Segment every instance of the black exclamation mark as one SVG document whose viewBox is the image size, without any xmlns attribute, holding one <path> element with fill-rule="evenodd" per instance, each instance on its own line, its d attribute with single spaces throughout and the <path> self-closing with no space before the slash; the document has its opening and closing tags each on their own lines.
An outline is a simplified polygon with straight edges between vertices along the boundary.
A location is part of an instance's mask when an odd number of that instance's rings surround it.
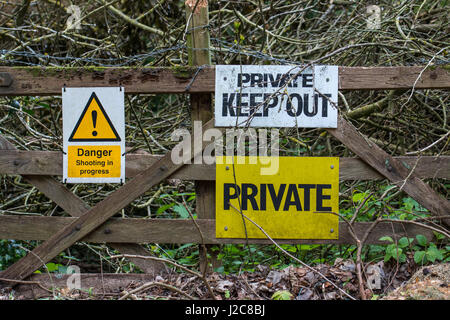
<svg viewBox="0 0 450 320">
<path fill-rule="evenodd" d="M 92 114 L 93 125 L 94 129 L 96 128 L 97 116 L 97 111 L 93 110 L 95 111 L 92 111 L 91 116 Z M 97 131 L 93 130 L 95 131 L 92 131 L 92 135 L 95 136 L 97 136 Z"/>
</svg>

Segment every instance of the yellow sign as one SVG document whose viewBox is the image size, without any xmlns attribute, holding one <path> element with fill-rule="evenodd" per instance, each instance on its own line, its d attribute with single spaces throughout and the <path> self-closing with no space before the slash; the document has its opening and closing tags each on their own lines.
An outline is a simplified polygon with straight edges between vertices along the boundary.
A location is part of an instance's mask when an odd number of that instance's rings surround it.
<svg viewBox="0 0 450 320">
<path fill-rule="evenodd" d="M 99 100 L 95 92 L 93 92 L 71 134 L 68 141 L 72 142 L 77 141 L 122 141 Z"/>
<path fill-rule="evenodd" d="M 243 214 L 256 223 L 272 238 L 285 239 L 338 239 L 339 181 L 339 157 L 278 157 L 279 169 L 277 173 L 272 175 L 261 175 L 261 168 L 270 161 L 270 157 L 228 157 L 216 157 L 216 238 L 245 238 L 247 233 L 247 238 L 266 238 L 263 232 L 250 221 L 246 219 Z"/>
<path fill-rule="evenodd" d="M 113 178 L 121 176 L 121 149 L 120 145 L 102 146 L 84 146 L 72 145 L 68 147 L 68 178 L 89 178 L 93 177 L 106 178 Z"/>
</svg>

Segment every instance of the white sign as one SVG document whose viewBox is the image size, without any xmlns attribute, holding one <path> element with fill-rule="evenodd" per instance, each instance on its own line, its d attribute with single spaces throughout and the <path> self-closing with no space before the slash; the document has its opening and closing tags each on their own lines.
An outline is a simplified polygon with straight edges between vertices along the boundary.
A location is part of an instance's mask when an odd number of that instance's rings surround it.
<svg viewBox="0 0 450 320">
<path fill-rule="evenodd" d="M 316 66 L 307 68 L 300 66 L 217 65 L 215 80 L 215 126 L 222 127 L 248 126 L 253 127 L 314 127 L 337 128 L 338 74 L 338 66 Z"/>
<path fill-rule="evenodd" d="M 125 155 L 124 89 L 120 87 L 96 87 L 94 88 L 63 88 L 62 93 L 63 119 L 63 182 L 68 183 L 121 183 L 125 181 Z"/>
</svg>

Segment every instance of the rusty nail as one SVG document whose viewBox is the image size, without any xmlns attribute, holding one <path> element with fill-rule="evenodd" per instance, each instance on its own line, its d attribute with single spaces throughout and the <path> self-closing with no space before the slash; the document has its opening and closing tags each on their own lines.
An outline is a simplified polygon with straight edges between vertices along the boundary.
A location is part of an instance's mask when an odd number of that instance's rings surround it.
<svg viewBox="0 0 450 320">
<path fill-rule="evenodd" d="M 81 225 L 76 225 L 75 228 L 75 230 L 79 231 L 80 229 L 81 231 Z"/>
<path fill-rule="evenodd" d="M 437 79 L 438 76 L 436 72 L 432 72 L 430 75 L 430 78 L 434 80 Z"/>
<path fill-rule="evenodd" d="M 107 227 L 104 231 L 105 234 L 110 234 L 111 232 L 112 231 L 108 228 Z"/>
</svg>

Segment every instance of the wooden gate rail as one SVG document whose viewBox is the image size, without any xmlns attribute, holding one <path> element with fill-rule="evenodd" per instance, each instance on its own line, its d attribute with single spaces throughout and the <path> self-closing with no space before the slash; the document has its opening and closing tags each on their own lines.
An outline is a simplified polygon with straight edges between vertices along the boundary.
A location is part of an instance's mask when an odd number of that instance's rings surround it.
<svg viewBox="0 0 450 320">
<path fill-rule="evenodd" d="M 197 228 L 191 220 L 179 219 L 112 218 L 98 228 L 79 241 L 99 243 L 175 243 L 179 244 L 188 243 L 203 243 Z M 1 238 L 27 240 L 46 240 L 60 230 L 71 224 L 77 218 L 66 217 L 19 216 L 0 216 L 0 230 Z M 380 237 L 389 235 L 397 239 L 401 237 L 411 237 L 419 233 L 432 240 L 433 234 L 430 229 L 407 223 L 399 223 L 383 222 L 378 224 L 370 234 L 366 243 L 377 244 L 387 243 L 379 240 Z M 354 244 L 354 240 L 349 232 L 345 222 L 339 222 L 339 239 L 334 240 L 302 239 L 277 239 L 277 243 L 298 244 Z M 205 244 L 225 244 L 229 243 L 240 244 L 244 243 L 246 239 L 216 239 L 215 234 L 215 219 L 195 219 L 202 233 Z M 372 222 L 357 222 L 354 226 L 358 237 L 361 238 L 370 226 Z M 273 244 L 268 239 L 248 239 L 249 244 Z"/>
<path fill-rule="evenodd" d="M 62 86 L 125 86 L 126 93 L 211 93 L 214 89 L 214 68 L 126 68 L 20 68 L 0 67 L 0 95 L 60 95 Z M 55 232 L 42 236 L 45 241 L 26 256 L 1 273 L 1 277 L 11 279 L 23 279 L 77 241 L 94 237 L 109 223 L 114 230 L 111 234 L 119 241 L 120 230 L 126 230 L 126 225 L 132 223 L 131 219 L 107 221 L 112 216 L 150 188 L 178 171 L 183 166 L 173 164 L 169 151 L 165 156 L 150 164 L 127 183 L 91 208 L 82 203 L 72 202 L 85 208 L 80 208 L 76 218 L 56 218 L 62 223 Z M 433 214 L 439 216 L 449 215 L 450 209 L 450 202 L 440 196 L 420 179 L 418 168 L 426 171 L 423 165 L 411 167 L 404 159 L 392 157 L 365 137 L 349 122 L 339 116 L 337 129 L 325 129 L 343 143 L 376 171 L 404 190 Z M 339 67 L 339 90 L 369 89 L 450 88 L 450 74 L 443 68 L 405 67 L 355 68 Z M 168 224 L 159 231 L 166 234 L 170 224 L 179 224 L 183 228 L 193 228 L 192 221 L 163 221 L 147 220 L 154 225 L 141 232 L 143 242 L 165 242 L 160 240 L 149 240 L 157 229 L 156 224 Z M 54 183 L 40 179 L 35 184 L 42 191 L 70 214 L 75 215 L 72 208 L 51 196 L 51 190 L 56 187 L 57 191 L 63 194 L 69 192 L 62 184 Z M 9 169 L 20 170 L 24 168 L 46 168 L 46 162 L 13 159 Z M 404 224 L 401 228 L 406 236 L 421 233 L 431 234 L 426 230 L 417 230 L 416 226 Z M 30 226 L 30 217 L 17 217 L 3 216 L 6 225 L 13 219 L 20 218 L 22 225 Z M 210 224 L 205 230 L 211 241 L 215 238 Z M 201 225 L 209 223 L 213 224 L 213 220 L 199 219 Z M 349 235 L 342 226 L 341 230 L 342 240 Z M 204 125 L 203 130 L 213 127 L 213 120 Z M 361 230 L 368 226 L 358 222 L 357 227 Z M 440 176 L 437 167 L 432 177 Z M 30 181 L 38 176 L 26 175 Z M 195 232 L 189 232 L 190 239 L 193 239 Z M 383 235 L 389 233 L 387 228 L 382 230 Z M 442 219 L 448 227 L 449 219 Z M 198 149 L 191 153 L 195 158 Z M 239 238 L 231 241 L 243 242 Z M 315 240 L 305 240 L 309 244 Z M 199 168 L 187 166 L 187 170 L 194 168 Z M 437 161 L 438 157 L 430 160 Z M 118 223 L 119 227 L 112 225 Z"/>
<path fill-rule="evenodd" d="M 198 72 L 198 67 L 186 67 L 124 68 L 90 67 L 81 68 L 35 67 L 0 67 L 0 95 L 31 95 L 35 96 L 50 95 L 61 95 L 62 86 L 77 87 L 123 86 L 127 94 L 174 93 L 213 93 L 215 89 L 215 66 L 203 66 Z M 339 90 L 371 90 L 394 89 L 409 89 L 413 87 L 417 89 L 446 89 L 450 87 L 450 72 L 443 67 L 437 67 L 431 66 L 424 70 L 424 66 L 392 67 L 345 67 L 339 66 Z M 4 79 L 11 78 L 11 82 Z"/>
<path fill-rule="evenodd" d="M 60 151 L 33 151 L 11 150 L 2 150 L 0 153 L 0 174 L 18 175 L 39 175 L 62 176 L 63 166 L 63 157 Z M 411 167 L 415 167 L 415 173 L 417 177 L 424 178 L 435 178 L 450 179 L 450 156 L 424 156 L 420 157 L 412 156 L 399 156 L 393 158 L 402 162 Z M 385 177 L 372 168 L 359 158 L 354 158 L 344 157 L 340 159 L 340 180 L 373 180 L 384 179 Z M 169 177 L 170 179 L 215 181 L 215 165 L 199 164 L 185 164 L 184 167 Z M 162 156 L 158 155 L 140 154 L 126 154 L 126 176 L 130 178 L 133 177 L 143 170 L 157 162 Z"/>
</svg>

